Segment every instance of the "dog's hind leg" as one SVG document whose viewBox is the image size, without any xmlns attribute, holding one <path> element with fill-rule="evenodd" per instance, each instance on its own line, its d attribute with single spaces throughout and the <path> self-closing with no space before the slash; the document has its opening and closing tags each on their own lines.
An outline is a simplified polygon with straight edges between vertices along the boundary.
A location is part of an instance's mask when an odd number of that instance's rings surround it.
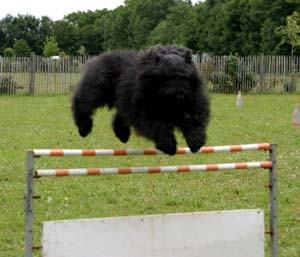
<svg viewBox="0 0 300 257">
<path fill-rule="evenodd" d="M 74 121 L 78 128 L 79 134 L 83 137 L 87 136 L 91 131 L 92 130 L 93 122 L 91 116 L 93 112 L 91 108 L 88 103 L 84 101 L 79 97 L 74 96 L 72 100 L 72 110 Z"/>
<path fill-rule="evenodd" d="M 107 89 L 108 82 L 104 80 L 102 81 L 96 81 L 90 78 L 89 78 L 88 74 L 83 77 L 72 99 L 72 111 L 74 120 L 79 132 L 81 136 L 85 137 L 91 132 L 93 124 L 92 116 L 96 109 L 105 105 L 111 106 L 111 100 L 113 93 L 110 93 Z"/>
<path fill-rule="evenodd" d="M 122 117 L 117 113 L 113 115 L 112 122 L 112 127 L 114 132 L 116 136 L 117 137 L 119 138 L 121 142 L 126 143 L 128 140 L 130 136 L 130 127 L 126 125 L 126 123 Z"/>
</svg>

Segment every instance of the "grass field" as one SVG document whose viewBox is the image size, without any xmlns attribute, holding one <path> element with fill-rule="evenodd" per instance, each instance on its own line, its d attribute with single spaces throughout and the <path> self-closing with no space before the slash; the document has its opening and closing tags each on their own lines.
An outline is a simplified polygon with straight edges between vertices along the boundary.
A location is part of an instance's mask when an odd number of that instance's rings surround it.
<svg viewBox="0 0 300 257">
<path fill-rule="evenodd" d="M 42 199 L 34 200 L 35 220 L 34 234 L 36 245 L 40 245 L 41 223 L 46 220 L 144 214 L 165 213 L 250 208 L 261 208 L 265 210 L 266 226 L 268 222 L 268 192 L 263 186 L 268 183 L 268 170 L 244 170 L 239 171 L 214 173 L 135 175 L 123 176 L 72 177 L 64 178 L 42 178 L 35 182 L 35 194 L 41 195 Z M 95 117 L 95 125 L 93 133 L 85 139 L 79 137 L 70 115 L 69 98 L 65 96 L 51 97 L 43 97 L 1 96 L 0 101 L 0 184 L 1 191 L 0 204 L 0 257 L 24 257 L 24 221 L 23 198 L 25 190 L 25 150 L 36 148 L 136 148 L 153 147 L 152 143 L 133 135 L 128 144 L 122 145 L 114 136 L 110 128 L 110 113 L 106 110 L 98 111 Z M 244 95 L 242 110 L 235 107 L 236 96 L 220 95 L 211 95 L 212 118 L 208 131 L 208 145 L 220 145 L 270 142 L 278 144 L 278 180 L 279 256 L 292 257 L 300 257 L 300 128 L 291 128 L 291 120 L 294 103 L 299 101 L 299 95 Z M 81 157 L 51 159 L 42 157 L 36 161 L 36 168 L 114 167 L 214 163 L 260 160 L 268 159 L 268 154 L 263 152 L 246 152 L 226 154 L 178 156 L 172 157 L 162 155 L 155 157 L 121 157 L 117 158 L 107 157 L 101 158 Z M 186 146 L 179 132 L 178 139 L 180 146 Z M 266 257 L 269 248 L 266 243 Z"/>
</svg>

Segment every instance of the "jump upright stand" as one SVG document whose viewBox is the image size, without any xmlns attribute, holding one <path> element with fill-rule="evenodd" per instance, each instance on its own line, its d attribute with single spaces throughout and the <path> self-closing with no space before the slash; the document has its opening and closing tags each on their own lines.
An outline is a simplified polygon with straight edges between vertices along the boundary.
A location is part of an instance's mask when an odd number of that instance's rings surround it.
<svg viewBox="0 0 300 257">
<path fill-rule="evenodd" d="M 155 149 L 94 149 L 90 150 L 68 149 L 45 149 L 28 151 L 26 157 L 26 172 L 27 178 L 26 182 L 25 205 L 26 224 L 25 225 L 25 257 L 32 257 L 34 249 L 39 249 L 43 247 L 39 246 L 33 246 L 33 215 L 34 183 L 34 179 L 45 176 L 63 176 L 86 175 L 130 174 L 141 173 L 187 172 L 214 171 L 240 169 L 249 169 L 258 168 L 269 169 L 269 183 L 267 187 L 269 188 L 269 194 L 270 208 L 269 212 L 270 220 L 270 230 L 264 233 L 270 234 L 270 257 L 278 257 L 278 251 L 277 215 L 277 172 L 276 149 L 276 145 L 267 143 L 259 143 L 255 144 L 223 146 L 203 147 L 198 152 L 205 154 L 223 152 L 236 152 L 262 150 L 269 151 L 269 160 L 265 161 L 231 163 L 173 166 L 145 167 L 109 168 L 96 168 L 66 169 L 40 169 L 36 170 L 34 167 L 34 158 L 45 156 L 55 157 L 72 156 L 101 156 L 148 155 L 155 155 L 163 153 Z M 178 148 L 176 154 L 191 154 L 189 148 Z"/>
</svg>

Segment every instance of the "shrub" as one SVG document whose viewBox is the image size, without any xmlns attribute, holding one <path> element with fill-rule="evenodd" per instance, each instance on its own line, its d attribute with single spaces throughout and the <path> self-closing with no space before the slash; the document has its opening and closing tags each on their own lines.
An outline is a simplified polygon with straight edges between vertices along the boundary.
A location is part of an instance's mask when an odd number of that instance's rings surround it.
<svg viewBox="0 0 300 257">
<path fill-rule="evenodd" d="M 244 92 L 248 92 L 253 89 L 256 85 L 256 81 L 253 73 L 247 71 L 243 66 L 239 66 L 239 60 L 237 56 L 231 55 L 225 59 L 225 64 L 224 71 L 215 72 L 211 75 L 210 79 L 213 84 L 213 91 L 223 93 L 236 93 L 240 90 Z"/>
<path fill-rule="evenodd" d="M 57 56 L 59 54 L 60 50 L 58 46 L 58 44 L 55 38 L 56 37 L 47 37 L 46 42 L 45 40 L 44 46 L 43 53 L 45 57 Z"/>
<path fill-rule="evenodd" d="M 15 55 L 15 53 L 13 49 L 11 48 L 6 48 L 4 51 L 4 57 L 14 57 Z"/>
</svg>

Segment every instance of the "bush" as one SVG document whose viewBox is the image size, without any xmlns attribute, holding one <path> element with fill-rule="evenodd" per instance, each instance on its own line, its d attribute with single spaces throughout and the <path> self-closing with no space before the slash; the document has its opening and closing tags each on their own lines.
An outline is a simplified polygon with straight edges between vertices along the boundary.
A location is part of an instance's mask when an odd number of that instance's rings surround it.
<svg viewBox="0 0 300 257">
<path fill-rule="evenodd" d="M 253 89 L 256 85 L 256 81 L 254 75 L 239 66 L 239 60 L 237 56 L 231 55 L 227 58 L 225 65 L 224 71 L 215 72 L 211 74 L 210 80 L 213 84 L 213 91 L 223 93 L 236 93 L 240 90 L 244 92 L 248 92 Z"/>
<path fill-rule="evenodd" d="M 13 49 L 11 48 L 6 48 L 4 51 L 4 57 L 14 57 L 15 55 L 15 53 Z"/>
</svg>

